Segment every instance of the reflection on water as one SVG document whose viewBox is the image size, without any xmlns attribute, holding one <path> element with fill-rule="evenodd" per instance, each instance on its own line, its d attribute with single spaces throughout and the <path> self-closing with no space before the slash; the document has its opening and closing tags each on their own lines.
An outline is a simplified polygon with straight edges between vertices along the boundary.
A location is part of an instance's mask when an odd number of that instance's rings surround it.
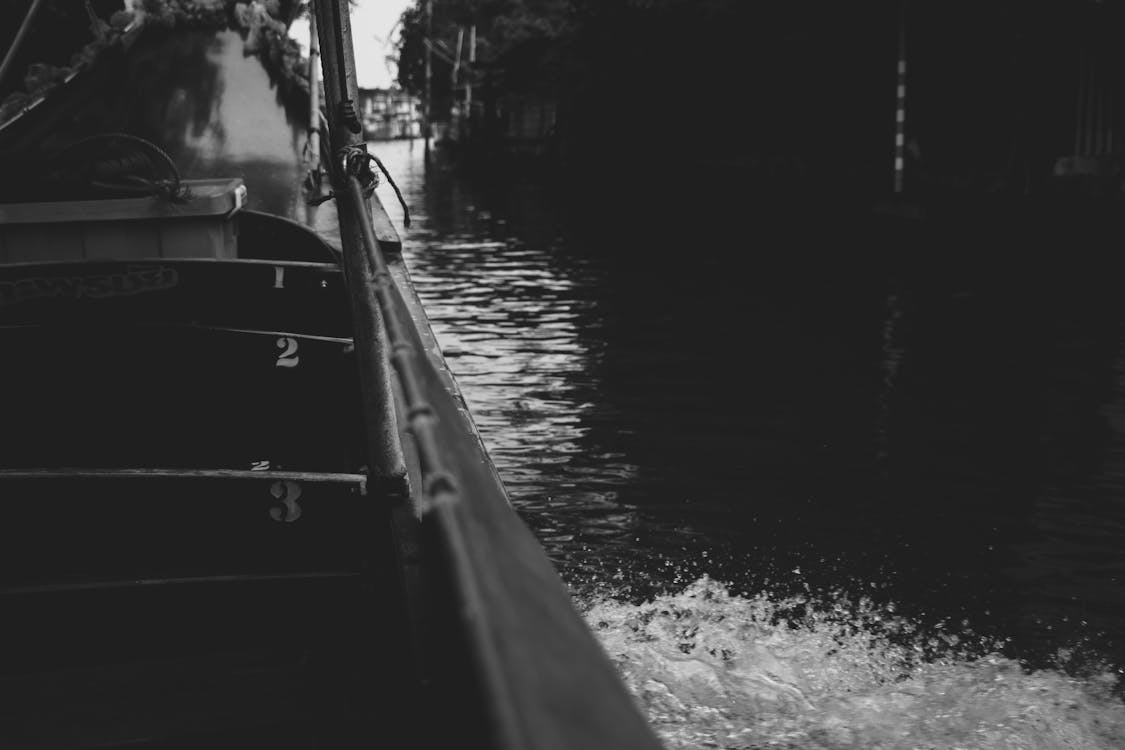
<svg viewBox="0 0 1125 750">
<path fill-rule="evenodd" d="M 205 60 L 215 72 L 202 91 L 200 78 L 182 79 L 167 89 L 166 97 L 153 104 L 154 126 L 160 129 L 160 142 L 166 144 L 185 177 L 204 178 L 220 176 L 242 178 L 248 186 L 249 207 L 299 220 L 305 218 L 300 185 L 302 177 L 301 158 L 306 128 L 290 119 L 272 87 L 268 74 L 257 58 L 245 55 L 243 41 L 237 32 L 225 31 L 213 34 L 202 32 L 173 37 L 183 43 L 206 44 Z M 164 47 L 161 55 L 175 55 L 175 49 Z M 194 50 L 185 50 L 185 55 L 199 54 Z"/>
<path fill-rule="evenodd" d="M 1125 449 L 1125 374 L 1120 296 L 1105 279 L 1057 273 L 993 274 L 872 241 L 861 254 L 844 257 L 832 231 L 799 225 L 747 232 L 748 223 L 683 227 L 674 209 L 688 198 L 630 207 L 624 190 L 604 223 L 583 220 L 598 204 L 586 194 L 568 196 L 531 180 L 500 183 L 459 178 L 438 159 L 427 173 L 419 143 L 372 143 L 406 193 L 415 225 L 406 234 L 406 258 L 441 343 L 518 510 L 547 548 L 671 747 L 1117 747 L 1123 736 L 1122 706 L 1105 691 L 1125 660 Z M 706 595 L 705 617 L 693 603 L 710 577 L 731 589 Z M 402 215 L 389 188 L 379 191 L 394 218 Z M 668 633 L 699 633 L 690 648 Z M 732 666 L 723 649 L 752 653 Z M 784 252 L 801 257 L 798 263 L 766 262 Z M 835 619 L 808 619 L 806 603 Z"/>
<path fill-rule="evenodd" d="M 398 143 L 373 145 L 406 195 L 414 225 L 407 234 L 406 259 L 434 329 L 510 494 L 555 559 L 562 563 L 589 538 L 601 545 L 630 544 L 629 533 L 636 520 L 632 509 L 616 500 L 621 490 L 635 482 L 637 467 L 629 462 L 619 446 L 601 444 L 597 432 L 614 427 L 618 414 L 600 394 L 604 347 L 598 340 L 598 329 L 605 325 L 604 312 L 594 292 L 608 284 L 606 265 L 596 257 L 576 257 L 569 253 L 557 231 L 536 204 L 540 197 L 507 206 L 512 211 L 531 210 L 532 215 L 495 214 L 448 174 L 438 190 L 427 190 L 420 144 Z M 402 214 L 388 185 L 379 187 L 380 197 L 396 219 Z"/>
<path fill-rule="evenodd" d="M 180 117 L 179 104 L 200 101 L 197 92 L 181 87 L 170 91 L 170 105 L 164 125 L 166 142 L 178 145 L 175 157 L 187 176 L 198 177 L 221 175 L 242 178 L 250 187 L 250 207 L 295 219 L 303 219 L 303 205 L 299 188 L 302 176 L 301 156 L 305 135 L 305 127 L 288 119 L 270 84 L 269 75 L 257 59 L 243 54 L 244 43 L 237 33 L 229 31 L 214 35 L 207 52 L 207 57 L 218 71 L 206 117 Z"/>
</svg>

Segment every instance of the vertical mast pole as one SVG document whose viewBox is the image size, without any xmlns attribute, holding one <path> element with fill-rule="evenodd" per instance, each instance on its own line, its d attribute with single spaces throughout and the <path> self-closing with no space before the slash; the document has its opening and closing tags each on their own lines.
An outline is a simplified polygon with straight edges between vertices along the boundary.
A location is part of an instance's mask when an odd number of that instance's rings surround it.
<svg viewBox="0 0 1125 750">
<path fill-rule="evenodd" d="M 343 168 L 343 152 L 352 149 L 366 150 L 354 104 L 357 87 L 347 0 L 315 0 L 314 5 L 322 54 L 321 58 L 324 81 L 324 94 L 332 156 L 327 169 L 334 189 L 343 253 L 343 267 L 352 307 L 354 342 L 368 442 L 367 448 L 369 484 L 385 498 L 405 496 L 406 471 L 392 392 L 386 333 L 373 289 L 373 273 L 365 249 L 362 222 L 371 223 L 370 208 L 358 212 L 345 197 L 350 189 L 350 177 Z"/>
</svg>

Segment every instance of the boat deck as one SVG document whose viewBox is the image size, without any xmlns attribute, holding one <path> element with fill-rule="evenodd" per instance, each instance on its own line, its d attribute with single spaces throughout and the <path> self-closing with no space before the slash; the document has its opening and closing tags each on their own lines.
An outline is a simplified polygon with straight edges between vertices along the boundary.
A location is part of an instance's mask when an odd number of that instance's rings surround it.
<svg viewBox="0 0 1125 750">
<path fill-rule="evenodd" d="M 0 268 L 0 344 L 5 354 L 0 380 L 5 428 L 0 434 L 0 484 L 6 513 L 0 529 L 0 595 L 7 646 L 0 662 L 0 746 L 7 748 L 208 747 L 344 747 L 384 743 L 414 723 L 403 720 L 417 703 L 419 686 L 398 576 L 401 566 L 384 516 L 390 501 L 368 485 L 362 417 L 350 317 L 340 267 L 326 262 L 242 260 L 10 264 Z"/>
<path fill-rule="evenodd" d="M 374 582 L 358 575 L 175 583 L 64 592 L 52 591 L 3 595 L 8 642 L 22 644 L 0 678 L 0 744 L 7 748 L 65 749 L 123 747 L 350 747 L 390 739 L 416 698 L 385 645 L 396 640 L 391 618 L 379 617 L 379 597 L 369 595 Z"/>
</svg>

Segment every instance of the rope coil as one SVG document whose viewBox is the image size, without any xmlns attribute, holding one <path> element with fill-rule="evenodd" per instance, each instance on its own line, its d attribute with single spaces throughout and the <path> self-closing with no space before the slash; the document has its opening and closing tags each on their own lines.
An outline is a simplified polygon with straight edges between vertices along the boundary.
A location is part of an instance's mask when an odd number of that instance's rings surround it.
<svg viewBox="0 0 1125 750">
<path fill-rule="evenodd" d="M 169 154 L 148 140 L 127 133 L 110 132 L 92 135 L 73 142 L 56 151 L 50 158 L 61 172 L 78 171 L 89 186 L 103 190 L 138 195 L 153 195 L 173 203 L 184 203 L 192 198 L 190 189 L 182 184 L 181 176 L 174 161 Z M 85 157 L 85 168 L 82 160 L 74 160 L 69 156 L 80 149 Z M 166 174 L 166 179 L 160 178 L 160 166 Z M 127 146 L 139 146 L 142 150 L 129 150 Z M 96 144 L 99 150 L 90 148 Z"/>
</svg>

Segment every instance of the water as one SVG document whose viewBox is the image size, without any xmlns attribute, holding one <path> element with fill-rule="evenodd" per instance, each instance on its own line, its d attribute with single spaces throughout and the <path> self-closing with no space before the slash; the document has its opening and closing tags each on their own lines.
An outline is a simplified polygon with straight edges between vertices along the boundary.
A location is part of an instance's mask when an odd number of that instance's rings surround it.
<svg viewBox="0 0 1125 750">
<path fill-rule="evenodd" d="M 405 257 L 441 344 L 518 511 L 545 546 L 669 747 L 1106 748 L 1125 745 L 1125 708 L 1112 692 L 1125 659 L 1125 546 L 1123 308 L 1112 285 L 1092 275 L 947 265 L 932 257 L 897 258 L 861 248 L 849 258 L 814 249 L 796 263 L 768 262 L 762 250 L 832 240 L 832 233 L 741 231 L 716 219 L 703 229 L 674 217 L 697 203 L 672 191 L 662 209 L 622 199 L 618 208 L 527 178 L 494 181 L 465 178 L 437 157 L 427 172 L 420 143 L 372 143 L 405 194 L 415 223 L 405 234 Z M 395 220 L 402 216 L 392 191 L 379 191 Z"/>
</svg>

